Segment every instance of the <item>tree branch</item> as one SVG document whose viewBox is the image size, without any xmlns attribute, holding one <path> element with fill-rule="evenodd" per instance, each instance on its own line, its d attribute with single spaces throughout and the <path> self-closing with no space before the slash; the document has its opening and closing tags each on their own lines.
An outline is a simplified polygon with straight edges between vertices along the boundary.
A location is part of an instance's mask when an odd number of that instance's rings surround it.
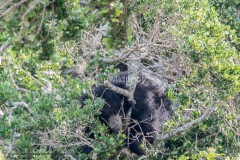
<svg viewBox="0 0 240 160">
<path fill-rule="evenodd" d="M 35 0 L 33 1 L 29 4 L 29 5 L 28 9 L 26 11 L 22 16 L 21 18 L 24 23 L 25 16 L 29 13 L 29 12 L 33 10 L 35 6 L 39 3 L 39 0 Z"/>
<path fill-rule="evenodd" d="M 1 46 L 0 51 L 0 55 L 2 55 L 5 50 L 10 46 L 10 42 L 8 41 L 7 41 Z"/>
<path fill-rule="evenodd" d="M 26 92 L 30 93 L 31 91 L 27 89 L 22 88 L 17 85 L 14 79 L 10 65 L 8 61 L 7 60 L 7 64 L 9 73 L 10 79 L 14 85 L 17 90 L 22 92 Z"/>
<path fill-rule="evenodd" d="M 17 3 L 12 4 L 11 7 L 10 7 L 7 9 L 1 14 L 0 13 L 0 18 L 1 18 L 10 12 L 17 7 L 18 7 L 24 3 L 25 3 L 29 0 L 23 0 Z"/>
<path fill-rule="evenodd" d="M 20 106 L 22 106 L 26 112 L 31 113 L 30 109 L 28 108 L 28 104 L 24 102 L 14 102 L 12 103 L 13 107 L 12 107 L 9 115 L 12 115 L 13 110 L 19 107 Z"/>
<path fill-rule="evenodd" d="M 115 92 L 128 98 L 132 97 L 131 96 L 130 92 L 127 90 L 120 88 L 116 86 L 115 86 L 109 82 L 108 81 L 104 81 L 104 85 L 109 89 Z"/>
<path fill-rule="evenodd" d="M 122 53 L 122 56 L 112 57 L 110 58 L 112 59 L 108 58 L 101 58 L 99 59 L 101 63 L 102 62 L 109 63 L 113 63 L 122 61 L 131 55 L 135 50 L 135 49 L 131 50 L 128 50 Z"/>
<path fill-rule="evenodd" d="M 8 126 L 11 127 L 12 125 L 11 126 L 12 118 L 13 110 L 19 107 L 20 106 L 22 106 L 27 112 L 31 114 L 29 108 L 28 109 L 28 104 L 24 102 L 13 102 L 12 105 L 13 106 L 10 110 L 8 118 Z M 10 135 L 11 135 L 10 142 L 8 145 L 8 151 L 6 153 L 6 157 L 8 157 L 11 153 L 13 149 L 14 139 L 14 133 L 12 129 Z"/>
<path fill-rule="evenodd" d="M 12 105 L 13 106 L 10 111 L 9 114 L 8 121 L 8 125 L 11 126 L 12 114 L 14 109 L 19 108 L 17 107 L 21 106 L 25 109 L 24 110 L 31 114 L 31 112 L 29 108 L 28 109 L 28 104 L 24 102 L 13 102 Z"/>
<path fill-rule="evenodd" d="M 161 136 L 160 135 L 156 137 L 156 141 L 155 144 L 160 141 L 162 141 L 166 140 L 183 132 L 194 127 L 195 126 L 206 120 L 213 110 L 214 108 L 215 107 L 211 106 L 210 107 L 206 109 L 205 113 L 200 117 L 196 119 L 195 120 L 185 124 L 185 125 L 182 126 L 178 128 L 173 130 L 166 134 Z"/>
</svg>

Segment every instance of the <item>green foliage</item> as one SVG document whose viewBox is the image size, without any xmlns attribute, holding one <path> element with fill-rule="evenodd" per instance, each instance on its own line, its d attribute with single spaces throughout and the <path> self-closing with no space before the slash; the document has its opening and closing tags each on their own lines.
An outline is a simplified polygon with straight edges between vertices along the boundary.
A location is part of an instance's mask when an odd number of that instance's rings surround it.
<svg viewBox="0 0 240 160">
<path fill-rule="evenodd" d="M 126 37 L 127 21 L 130 10 L 128 8 L 128 3 L 126 0 L 123 4 L 121 0 L 102 0 L 98 1 L 91 1 L 90 6 L 92 8 L 97 8 L 98 10 L 98 14 L 94 13 L 90 13 L 90 17 L 94 17 L 94 18 L 92 22 L 95 24 L 101 25 L 101 23 L 105 23 L 103 24 L 109 23 L 110 31 L 109 29 L 108 33 L 103 39 L 104 44 L 105 44 L 107 49 L 115 48 L 119 48 L 123 46 L 126 42 Z"/>
<path fill-rule="evenodd" d="M 0 153 L 0 158 L 1 160 L 5 160 L 5 158 L 1 150 Z"/>
<path fill-rule="evenodd" d="M 212 84 L 222 89 L 226 89 L 225 87 L 234 92 L 237 92 L 240 86 L 239 82 L 240 78 L 240 74 L 239 66 L 235 62 L 239 62 L 240 58 L 238 53 L 236 49 L 231 44 L 238 44 L 238 39 L 235 30 L 230 29 L 230 27 L 225 25 L 221 24 L 217 16 L 217 13 L 213 7 L 210 7 L 207 1 L 193 1 L 190 3 L 187 1 L 179 1 L 179 6 L 184 6 L 184 8 L 179 7 L 179 11 L 186 16 L 178 22 L 181 23 L 173 29 L 172 33 L 174 30 L 178 30 L 177 34 L 185 39 L 184 49 L 194 63 L 201 63 L 201 67 L 196 68 L 198 71 L 193 72 L 192 77 L 205 77 L 206 81 L 208 79 L 208 75 L 213 78 L 210 80 Z M 224 84 L 228 84 L 230 83 L 233 85 L 222 85 Z M 214 78 L 217 76 L 219 78 Z"/>
<path fill-rule="evenodd" d="M 64 159 L 66 155 L 71 155 L 78 159 L 91 159 L 95 158 L 102 159 L 108 159 L 124 146 L 126 136 L 122 133 L 110 135 L 107 126 L 100 123 L 96 116 L 100 114 L 104 102 L 100 99 L 96 99 L 92 96 L 84 102 L 85 107 L 81 108 L 79 104 L 79 96 L 85 91 L 91 95 L 89 87 L 95 83 L 95 79 L 85 81 L 82 77 L 75 79 L 69 76 L 62 77 L 60 72 L 62 66 L 70 67 L 75 64 L 77 60 L 71 57 L 69 51 L 73 46 L 77 46 L 83 31 L 95 29 L 103 24 L 109 24 L 110 29 L 101 39 L 104 47 L 109 53 L 99 52 L 88 60 L 86 75 L 90 75 L 99 80 L 104 79 L 110 74 L 116 73 L 114 65 L 100 62 L 100 57 L 108 58 L 113 55 L 113 51 L 127 44 L 132 44 L 136 38 L 132 29 L 128 27 L 130 14 L 136 14 L 139 24 L 146 33 L 151 31 L 153 25 L 159 14 L 159 10 L 164 11 L 164 17 L 162 30 L 178 39 L 181 47 L 180 53 L 185 57 L 185 67 L 190 69 L 181 77 L 174 81 L 174 85 L 168 88 L 167 94 L 176 104 L 174 119 L 163 126 L 162 133 L 167 133 L 174 128 L 193 120 L 200 116 L 208 106 L 215 105 L 215 110 L 211 117 L 205 122 L 180 135 L 158 144 L 157 148 L 148 150 L 148 156 L 152 159 L 216 159 L 220 158 L 231 159 L 237 159 L 240 150 L 239 137 L 239 95 L 240 87 L 239 22 L 237 11 L 240 5 L 239 1 L 189 0 L 168 1 L 148 0 L 124 1 L 102 0 L 92 1 L 88 4 L 79 5 L 79 0 L 61 1 L 40 0 L 42 1 L 8 1 L 0 2 L 1 9 L 0 18 L 0 45 L 4 44 L 8 39 L 11 44 L 10 48 L 0 55 L 0 59 L 4 57 L 0 64 L 0 111 L 5 114 L 0 113 L 0 134 L 1 140 L 0 159 Z M 94 150 L 88 155 L 81 153 L 81 147 L 84 143 L 81 138 L 86 138 Z M 89 140 L 83 134 L 87 125 L 91 133 L 95 135 L 95 140 Z M 19 106 L 14 108 L 14 102 L 25 102 L 28 106 Z M 10 155 L 6 155 L 11 145 L 14 145 Z M 174 49 L 168 56 L 176 54 Z M 84 59 L 80 52 L 79 58 Z M 125 155 L 120 156 L 124 160 Z M 69 46 L 65 45 L 68 40 Z"/>
<path fill-rule="evenodd" d="M 41 50 L 40 55 L 40 59 L 50 59 L 51 55 L 55 53 L 54 44 L 54 37 L 59 36 L 66 40 L 71 38 L 80 36 L 80 32 L 85 26 L 84 22 L 86 18 L 73 11 L 74 5 L 78 5 L 75 3 L 71 4 L 71 0 L 68 4 L 66 1 L 58 0 L 53 2 L 48 0 L 38 1 L 26 2 L 22 4 L 18 3 L 6 2 L 7 4 L 3 6 L 6 11 L 1 15 L 4 19 L 0 23 L 5 31 L 8 35 L 8 37 L 13 45 L 13 49 L 18 51 L 23 48 L 28 49 L 32 49 L 36 51 Z M 11 5 L 17 6 L 11 8 Z M 63 20 L 66 23 L 62 23 Z M 62 28 L 60 30 L 56 28 Z"/>
<path fill-rule="evenodd" d="M 236 31 L 236 27 L 226 25 L 220 22 L 225 19 L 220 19 L 215 7 L 211 7 L 207 1 L 181 0 L 175 6 L 170 2 L 163 3 L 163 7 L 167 8 L 165 14 L 172 17 L 172 12 L 177 12 L 179 15 L 176 25 L 170 28 L 171 33 L 184 40 L 182 47 L 183 51 L 191 61 L 187 64 L 191 66 L 191 70 L 184 79 L 183 77 L 175 87 L 179 94 L 171 94 L 171 96 L 176 97 L 181 106 L 176 112 L 178 116 L 174 123 L 170 122 L 172 125 L 183 124 L 186 118 L 189 120 L 197 118 L 201 114 L 199 108 L 213 105 L 218 108 L 218 113 L 211 116 L 206 123 L 190 130 L 188 133 L 185 133 L 183 138 L 173 138 L 165 143 L 164 147 L 169 149 L 165 152 L 171 152 L 170 156 L 161 156 L 175 159 L 180 157 L 182 159 L 199 159 L 203 158 L 210 159 L 214 159 L 219 156 L 213 149 L 207 151 L 205 147 L 214 147 L 218 153 L 235 157 L 239 151 L 240 147 L 237 142 L 239 138 L 226 123 L 231 123 L 239 129 L 237 121 L 233 117 L 237 117 L 236 113 L 240 113 L 236 103 L 233 97 L 238 97 L 240 89 L 240 72 L 239 67 L 240 59 L 238 50 L 234 46 L 238 46 L 239 42 Z M 182 115 L 189 106 L 194 110 L 188 111 L 186 115 Z M 231 113 L 229 113 L 227 108 L 231 108 Z M 196 150 L 206 150 L 201 153 Z M 210 134 L 216 134 L 212 138 Z M 230 119 L 225 117 L 231 117 Z M 192 153 L 197 155 L 196 157 Z"/>
<path fill-rule="evenodd" d="M 96 139 L 92 144 L 96 153 L 100 154 L 102 158 L 110 157 L 114 152 L 115 154 L 117 148 L 123 146 L 124 135 L 121 134 L 112 136 L 108 134 L 108 130 L 107 126 L 100 123 L 95 117 L 95 116 L 100 114 L 101 107 L 103 106 L 103 101 L 100 99 L 90 99 L 84 102 L 86 106 L 82 109 L 80 109 L 78 97 L 82 94 L 82 90 L 88 88 L 88 83 L 80 83 L 79 80 L 68 77 L 65 79 L 59 76 L 60 72 L 53 74 L 46 73 L 49 71 L 58 69 L 60 65 L 71 63 L 71 61 L 63 61 L 63 57 L 66 57 L 65 53 L 59 54 L 56 58 L 49 61 L 39 61 L 37 53 L 28 55 L 21 52 L 17 56 L 15 51 L 8 52 L 11 64 L 9 64 L 12 70 L 10 70 L 6 67 L 2 67 L 0 74 L 1 83 L 0 88 L 0 104 L 4 106 L 3 111 L 11 110 L 12 102 L 23 101 L 29 105 L 30 112 L 27 112 L 21 105 L 12 111 L 11 119 L 7 114 L 0 118 L 0 136 L 6 140 L 11 141 L 14 132 L 18 134 L 15 141 L 15 153 L 11 155 L 11 159 L 57 159 L 62 158 L 64 149 L 52 149 L 50 152 L 47 144 L 47 148 L 36 145 L 42 142 L 40 133 L 53 130 L 60 131 L 62 126 L 69 128 L 71 132 L 75 132 L 74 128 L 83 128 L 88 125 L 91 129 L 91 133 L 96 135 Z M 69 135 L 55 134 L 51 133 L 58 141 L 66 143 L 73 143 L 77 139 Z M 18 86 L 31 90 L 31 92 L 22 93 L 19 98 L 19 92 L 8 77 L 9 73 L 15 73 L 13 78 Z M 73 146 L 71 149 L 71 153 L 75 156 L 80 158 L 92 156 L 90 155 L 85 155 L 80 153 L 80 146 Z M 55 91 L 48 93 L 45 87 L 47 87 L 48 83 L 52 84 Z"/>
<path fill-rule="evenodd" d="M 240 15 L 239 17 L 240 11 L 239 12 L 240 5 L 240 1 L 236 0 L 229 0 L 231 1 L 223 0 L 220 1 L 216 0 L 209 0 L 210 4 L 214 5 L 220 17 L 222 23 L 229 25 L 233 29 L 236 31 L 236 35 L 238 36 L 238 42 L 235 46 L 238 50 L 239 52 L 240 50 L 240 46 L 239 48 L 240 40 L 240 24 L 239 26 L 240 20 Z"/>
</svg>

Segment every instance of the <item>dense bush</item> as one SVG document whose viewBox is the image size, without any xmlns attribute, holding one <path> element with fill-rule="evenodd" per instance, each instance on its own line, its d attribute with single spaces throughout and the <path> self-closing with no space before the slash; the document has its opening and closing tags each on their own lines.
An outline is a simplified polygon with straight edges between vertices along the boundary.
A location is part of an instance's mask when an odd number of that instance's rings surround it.
<svg viewBox="0 0 240 160">
<path fill-rule="evenodd" d="M 123 132 L 116 134 L 108 134 L 108 127 L 100 123 L 94 116 L 99 115 L 104 102 L 100 99 L 85 101 L 85 108 L 81 109 L 79 103 L 79 96 L 84 92 L 90 92 L 90 87 L 110 75 L 115 74 L 118 61 L 114 63 L 108 63 L 101 58 L 112 59 L 119 57 L 124 57 L 124 49 L 139 50 L 140 56 L 127 56 L 121 61 L 141 58 L 141 69 L 165 78 L 164 83 L 168 97 L 174 101 L 175 105 L 173 119 L 165 123 L 160 135 L 167 133 L 201 116 L 209 106 L 214 106 L 212 113 L 206 121 L 166 140 L 159 141 L 155 147 L 147 146 L 147 155 L 148 159 L 234 159 L 238 159 L 240 151 L 240 116 L 240 59 L 239 46 L 240 42 L 239 13 L 240 2 L 236 1 L 193 0 L 161 1 L 156 0 L 118 1 L 109 0 L 87 1 L 72 0 L 68 1 L 57 0 L 7 1 L 0 2 L 0 67 L 0 159 L 107 159 L 116 158 L 116 154 L 124 145 L 124 140 L 127 135 Z M 89 155 L 81 153 L 81 146 L 90 143 L 94 150 Z M 83 131 L 87 125 L 91 127 L 91 132 L 95 134 L 95 140 L 89 140 Z M 119 159 L 136 159 L 138 158 L 124 149 Z"/>
</svg>

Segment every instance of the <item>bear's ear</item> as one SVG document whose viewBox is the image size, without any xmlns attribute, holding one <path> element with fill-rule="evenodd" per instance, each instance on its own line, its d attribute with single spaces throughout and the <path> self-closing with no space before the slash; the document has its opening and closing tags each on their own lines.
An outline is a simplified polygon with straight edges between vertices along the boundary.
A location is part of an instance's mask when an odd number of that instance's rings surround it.
<svg viewBox="0 0 240 160">
<path fill-rule="evenodd" d="M 128 71 L 128 66 L 124 63 L 120 62 L 118 65 L 117 64 L 115 68 L 119 69 L 121 73 L 122 72 Z"/>
</svg>

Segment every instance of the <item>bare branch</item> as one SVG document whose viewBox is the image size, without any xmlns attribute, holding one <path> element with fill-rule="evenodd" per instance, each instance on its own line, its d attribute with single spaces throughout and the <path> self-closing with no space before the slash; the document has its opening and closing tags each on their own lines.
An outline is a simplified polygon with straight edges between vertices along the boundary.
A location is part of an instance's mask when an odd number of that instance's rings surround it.
<svg viewBox="0 0 240 160">
<path fill-rule="evenodd" d="M 13 110 L 19 107 L 20 106 L 22 106 L 25 110 L 26 111 L 29 113 L 31 112 L 29 108 L 28 109 L 28 104 L 24 102 L 14 102 L 12 103 L 13 107 L 13 108 L 10 109 Z"/>
<path fill-rule="evenodd" d="M 200 117 L 196 119 L 195 120 L 185 124 L 185 125 L 182 126 L 178 128 L 173 130 L 166 134 L 161 136 L 160 135 L 156 137 L 156 141 L 155 144 L 160 141 L 163 141 L 168 139 L 174 136 L 176 136 L 181 133 L 189 129 L 190 129 L 195 126 L 206 120 L 213 110 L 214 108 L 215 107 L 211 106 L 207 108 L 204 114 Z"/>
<path fill-rule="evenodd" d="M 40 32 L 43 24 L 45 12 L 46 11 L 46 7 L 44 3 L 42 2 L 41 2 L 44 6 L 43 5 L 42 17 L 40 22 L 40 26 L 39 24 L 36 34 L 37 36 Z"/>
<path fill-rule="evenodd" d="M 10 79 L 14 85 L 17 90 L 19 91 L 26 92 L 30 93 L 31 91 L 27 89 L 22 88 L 17 85 L 14 79 L 10 65 L 8 61 L 7 62 L 7 63 L 9 74 Z"/>
<path fill-rule="evenodd" d="M 70 154 L 67 154 L 63 156 L 65 156 L 65 157 L 70 159 L 71 160 L 78 160 L 75 158 Z"/>
<path fill-rule="evenodd" d="M 13 10 L 17 7 L 18 7 L 24 3 L 25 3 L 29 0 L 23 0 L 19 2 L 14 4 L 6 10 L 5 9 L 5 13 L 4 11 L 1 15 L 0 13 L 0 18 L 1 18 Z"/>
<path fill-rule="evenodd" d="M 12 104 L 13 106 L 10 111 L 9 113 L 8 122 L 9 126 L 11 126 L 11 122 L 12 114 L 13 110 L 19 107 L 20 106 L 21 106 L 29 113 L 31 113 L 30 109 L 28 108 L 28 104 L 27 104 L 24 102 L 13 102 Z"/>
<path fill-rule="evenodd" d="M 122 154 L 120 153 L 124 151 L 124 148 L 122 147 L 118 149 L 117 152 L 112 155 L 107 159 L 110 160 L 118 160 L 120 155 Z"/>
<path fill-rule="evenodd" d="M 5 58 L 0 56 L 0 67 L 2 65 L 2 61 L 6 61 L 6 59 Z"/>
<path fill-rule="evenodd" d="M 136 88 L 137 82 L 138 84 L 139 71 L 141 60 L 131 61 L 133 60 L 128 60 L 127 65 L 128 63 L 128 77 L 127 86 L 131 96 L 129 99 L 129 101 L 134 101 L 134 93 Z M 141 51 L 137 50 L 136 49 L 134 53 L 130 55 L 130 59 L 131 59 L 140 55 L 141 55 Z"/>
<path fill-rule="evenodd" d="M 8 4 L 12 3 L 12 0 L 8 0 L 4 2 L 2 2 L 0 3 L 1 7 L 0 5 L 0 10 L 1 10 L 7 6 Z"/>
<path fill-rule="evenodd" d="M 115 86 L 109 82 L 108 81 L 104 81 L 104 85 L 109 89 L 119 94 L 127 97 L 128 98 L 132 97 L 131 96 L 130 92 L 127 90 L 120 88 L 116 86 Z"/>
<path fill-rule="evenodd" d="M 33 10 L 35 6 L 39 3 L 39 0 L 35 0 L 31 2 L 27 10 L 22 16 L 21 19 L 22 17 L 22 21 L 24 21 L 26 15 Z"/>
<path fill-rule="evenodd" d="M 118 57 L 112 57 L 111 59 L 109 58 L 100 58 L 100 61 L 103 62 L 108 63 L 112 63 L 119 62 L 124 60 L 132 54 L 135 50 L 128 50 L 124 52 L 123 51 L 121 58 L 120 56 Z"/>
<path fill-rule="evenodd" d="M 2 55 L 5 50 L 10 46 L 10 42 L 8 41 L 7 41 L 1 46 L 0 51 L 0 55 Z"/>
</svg>

